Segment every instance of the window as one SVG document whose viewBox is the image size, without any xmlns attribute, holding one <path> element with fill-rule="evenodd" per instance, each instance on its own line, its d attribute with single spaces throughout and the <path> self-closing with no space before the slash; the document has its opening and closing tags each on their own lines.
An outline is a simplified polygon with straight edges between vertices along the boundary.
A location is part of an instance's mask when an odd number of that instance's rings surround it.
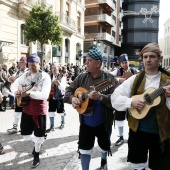
<svg viewBox="0 0 170 170">
<path fill-rule="evenodd" d="M 66 15 L 69 16 L 69 5 L 70 4 L 66 3 Z"/>
<path fill-rule="evenodd" d="M 21 44 L 28 46 L 29 46 L 29 43 L 26 39 L 24 35 L 24 26 L 26 25 L 22 24 L 21 27 Z"/>
<path fill-rule="evenodd" d="M 81 31 L 80 26 L 81 28 L 80 17 L 80 12 L 77 12 L 77 30 L 80 34 Z"/>
<path fill-rule="evenodd" d="M 104 46 L 104 53 L 107 53 L 107 45 L 106 44 L 102 45 Z"/>
<path fill-rule="evenodd" d="M 134 53 L 135 55 L 139 55 L 140 53 L 140 49 L 134 49 Z"/>
</svg>

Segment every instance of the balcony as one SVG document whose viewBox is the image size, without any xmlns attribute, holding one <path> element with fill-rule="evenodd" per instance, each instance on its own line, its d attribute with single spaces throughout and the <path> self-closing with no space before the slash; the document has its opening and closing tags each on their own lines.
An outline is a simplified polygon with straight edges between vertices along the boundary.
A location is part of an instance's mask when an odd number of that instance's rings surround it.
<svg viewBox="0 0 170 170">
<path fill-rule="evenodd" d="M 45 1 L 47 0 L 17 0 L 18 2 L 18 14 L 21 15 L 23 14 L 21 13 L 28 15 L 29 15 L 29 13 L 34 5 L 43 5 L 44 4 L 48 7 L 52 6 Z"/>
<path fill-rule="evenodd" d="M 92 24 L 90 23 L 94 23 L 97 22 L 95 23 L 100 22 L 107 24 L 105 25 L 110 25 L 111 27 L 115 26 L 115 22 L 112 18 L 112 17 L 106 14 L 100 14 L 102 15 L 98 15 L 86 16 L 85 19 L 85 26 Z"/>
<path fill-rule="evenodd" d="M 66 31 L 70 33 L 75 33 L 76 29 L 76 24 L 75 20 L 72 19 L 66 15 L 60 12 L 57 12 L 56 15 L 59 16 L 59 22 L 62 29 L 62 30 Z"/>
<path fill-rule="evenodd" d="M 98 0 L 98 4 L 102 6 L 105 10 L 105 12 L 113 12 L 115 9 L 115 3 L 114 5 L 113 0 Z"/>
<path fill-rule="evenodd" d="M 89 34 L 85 34 L 85 41 L 93 41 L 95 37 L 98 41 L 99 40 L 110 42 L 114 44 L 115 44 L 115 38 L 109 34 L 107 33 L 93 33 Z"/>
</svg>

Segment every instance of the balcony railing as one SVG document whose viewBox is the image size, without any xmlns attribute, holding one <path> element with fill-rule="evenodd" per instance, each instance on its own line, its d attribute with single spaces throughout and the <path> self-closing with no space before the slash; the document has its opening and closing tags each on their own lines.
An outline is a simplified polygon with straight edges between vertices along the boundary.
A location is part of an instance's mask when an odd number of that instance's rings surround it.
<svg viewBox="0 0 170 170">
<path fill-rule="evenodd" d="M 112 18 L 112 17 L 106 14 L 100 14 L 102 15 L 98 15 L 86 16 L 85 19 L 85 23 L 90 22 L 96 22 L 94 21 L 101 22 L 107 22 L 109 25 L 114 26 L 115 26 L 115 22 Z"/>
<path fill-rule="evenodd" d="M 115 38 L 111 35 L 107 33 L 93 33 L 89 34 L 85 34 L 85 40 L 92 41 L 90 40 L 94 40 L 95 37 L 97 40 L 101 40 L 108 41 L 112 43 L 115 43 Z"/>
<path fill-rule="evenodd" d="M 56 15 L 59 16 L 59 20 L 61 24 L 65 25 L 65 26 L 70 28 L 74 30 L 76 30 L 76 25 L 75 27 L 76 23 L 75 20 L 72 19 L 63 13 L 59 12 L 57 12 Z"/>
<path fill-rule="evenodd" d="M 106 4 L 111 8 L 113 9 L 111 10 L 115 10 L 115 3 L 114 5 L 113 0 L 98 0 L 98 4 Z"/>
<path fill-rule="evenodd" d="M 45 1 L 47 0 L 18 0 L 18 3 L 22 3 L 27 6 L 32 7 L 34 5 L 40 5 L 44 4 L 48 7 L 52 6 Z"/>
</svg>

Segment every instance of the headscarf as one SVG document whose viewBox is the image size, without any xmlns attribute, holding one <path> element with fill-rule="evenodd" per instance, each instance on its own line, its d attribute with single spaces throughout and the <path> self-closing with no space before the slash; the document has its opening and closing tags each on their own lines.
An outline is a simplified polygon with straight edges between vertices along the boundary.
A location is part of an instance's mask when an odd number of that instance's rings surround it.
<svg viewBox="0 0 170 170">
<path fill-rule="evenodd" d="M 27 62 L 33 62 L 40 63 L 40 59 L 36 53 L 31 54 L 27 59 Z"/>
<path fill-rule="evenodd" d="M 141 57 L 143 57 L 143 53 L 150 52 L 154 52 L 158 54 L 158 56 L 161 56 L 162 51 L 160 49 L 158 44 L 156 43 L 150 43 L 145 46 L 144 47 L 141 51 L 140 54 Z"/>
<path fill-rule="evenodd" d="M 119 63 L 122 62 L 130 60 L 128 59 L 128 55 L 127 54 L 124 54 L 120 55 L 120 56 L 118 60 L 119 60 Z"/>
<path fill-rule="evenodd" d="M 87 52 L 87 56 L 88 56 L 94 59 L 95 60 L 100 60 L 102 63 L 102 55 L 100 49 L 96 46 L 92 46 L 94 47 L 90 48 L 88 54 Z"/>
</svg>

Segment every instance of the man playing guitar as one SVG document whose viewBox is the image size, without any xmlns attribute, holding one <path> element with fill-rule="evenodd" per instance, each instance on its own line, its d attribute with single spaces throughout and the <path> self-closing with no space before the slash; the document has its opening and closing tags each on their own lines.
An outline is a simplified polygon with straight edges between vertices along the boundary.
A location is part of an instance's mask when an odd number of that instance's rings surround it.
<svg viewBox="0 0 170 170">
<path fill-rule="evenodd" d="M 27 61 L 26 57 L 21 57 L 18 64 L 19 64 L 19 68 L 20 68 L 18 71 L 11 76 L 10 76 L 8 80 L 12 83 L 25 72 L 29 69 L 26 66 L 27 62 L 26 59 Z M 10 134 L 17 133 L 17 129 L 19 121 L 21 118 L 22 111 L 22 107 L 18 107 L 18 106 L 15 101 L 15 112 L 13 114 L 14 119 L 13 123 L 13 127 L 11 129 L 7 129 L 8 134 Z"/>
<path fill-rule="evenodd" d="M 40 148 L 46 138 L 45 129 L 46 131 L 46 121 L 47 105 L 47 101 L 50 91 L 51 85 L 51 81 L 49 75 L 43 71 L 40 70 L 40 59 L 36 53 L 32 54 L 27 58 L 29 70 L 23 74 L 17 79 L 15 81 L 12 85 L 12 90 L 15 94 L 17 99 L 23 97 L 21 98 L 28 97 L 28 95 L 30 99 L 27 105 L 23 106 L 22 114 L 21 119 L 21 135 L 23 135 L 24 139 L 27 140 L 32 140 L 34 143 L 34 148 L 32 153 L 34 157 L 32 165 L 32 168 L 36 168 L 40 163 L 39 156 Z M 33 87 L 30 90 L 26 91 L 20 91 L 19 88 L 20 86 L 25 87 L 29 87 L 29 86 L 34 83 Z"/>
<path fill-rule="evenodd" d="M 67 84 L 65 73 L 59 72 L 59 65 L 57 63 L 53 63 L 52 66 L 52 74 L 50 75 L 52 82 L 51 88 L 53 88 L 53 94 L 49 96 L 49 106 L 48 113 L 50 120 L 50 128 L 45 131 L 48 133 L 55 130 L 54 129 L 54 119 L 56 111 L 60 114 L 61 118 L 61 122 L 60 129 L 64 128 L 65 120 L 65 114 L 63 98 L 65 93 L 65 91 Z"/>
<path fill-rule="evenodd" d="M 95 85 L 109 78 L 111 79 L 112 86 L 101 92 L 98 91 L 94 88 L 88 95 L 89 100 L 94 103 L 94 107 L 92 109 L 88 109 L 84 113 L 80 114 L 80 123 L 79 138 L 78 147 L 80 155 L 82 170 L 89 170 L 90 161 L 95 140 L 96 136 L 98 140 L 98 147 L 101 154 L 101 160 L 100 169 L 106 169 L 107 165 L 107 153 L 110 153 L 110 137 L 112 129 L 113 119 L 113 109 L 111 106 L 110 95 L 118 85 L 117 79 L 111 74 L 101 69 L 102 63 L 102 55 L 100 50 L 97 46 L 93 46 L 89 51 L 86 57 L 86 65 L 87 71 L 80 74 L 75 78 L 66 91 L 65 98 L 65 102 L 72 104 L 75 109 L 81 106 L 81 101 L 79 95 L 75 96 L 74 95 L 77 88 L 81 87 L 85 89 L 89 89 Z"/>
<path fill-rule="evenodd" d="M 138 119 L 133 117 L 131 111 L 130 113 L 131 108 L 136 109 L 140 116 L 142 110 L 148 105 L 148 102 L 142 98 L 131 98 L 134 96 L 139 96 L 145 92 L 148 88 L 152 88 L 157 89 L 165 84 L 170 81 L 170 77 L 165 74 L 161 72 L 162 70 L 159 65 L 163 58 L 161 55 L 161 51 L 157 43 L 149 43 L 141 50 L 140 57 L 142 58 L 144 65 L 144 70 L 138 74 L 134 75 L 129 78 L 116 88 L 114 92 L 111 96 L 112 107 L 119 111 L 124 111 L 129 109 L 128 120 L 129 129 L 128 148 L 128 157 L 127 161 L 130 162 L 134 170 L 144 170 L 148 168 L 148 164 L 150 169 L 155 170 L 170 170 L 170 165 L 168 160 L 170 160 L 170 155 L 168 156 L 167 140 L 170 138 L 170 85 L 167 85 L 162 88 L 161 99 L 160 103 L 149 110 L 147 116 L 142 119 Z"/>
</svg>

